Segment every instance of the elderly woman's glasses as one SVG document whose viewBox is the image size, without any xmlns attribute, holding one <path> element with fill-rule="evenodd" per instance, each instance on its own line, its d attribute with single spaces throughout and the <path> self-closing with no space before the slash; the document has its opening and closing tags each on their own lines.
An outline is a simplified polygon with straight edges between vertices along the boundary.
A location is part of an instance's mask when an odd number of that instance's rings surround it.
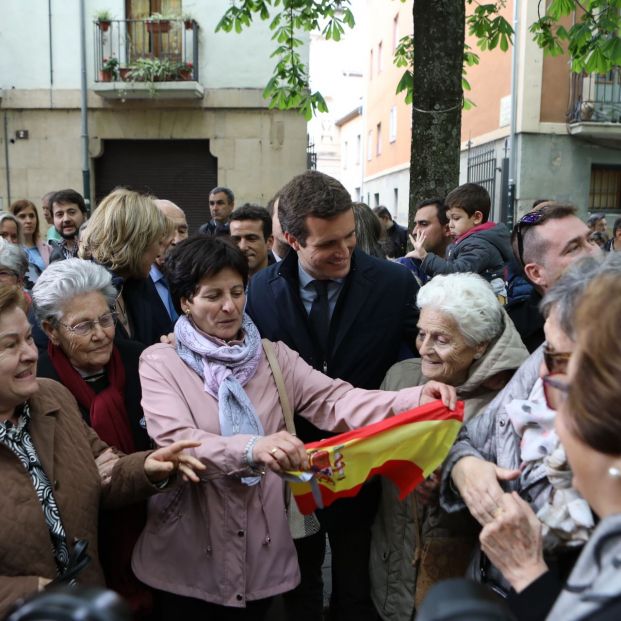
<svg viewBox="0 0 621 621">
<path fill-rule="evenodd" d="M 542 210 L 535 210 L 524 215 L 518 222 L 515 227 L 518 252 L 518 257 L 522 266 L 525 265 L 523 254 L 524 250 L 523 233 L 523 228 L 540 224 L 545 215 Z"/>
<path fill-rule="evenodd" d="M 549 374 L 552 375 L 566 373 L 568 364 L 571 357 L 571 352 L 558 352 L 551 349 L 546 342 L 544 346 L 543 353 L 544 362 Z"/>
<path fill-rule="evenodd" d="M 90 334 L 94 331 L 96 325 L 98 325 L 102 328 L 109 328 L 115 325 L 117 318 L 117 312 L 110 312 L 100 316 L 97 320 L 89 320 L 78 323 L 72 326 L 59 322 L 61 325 L 74 334 L 78 336 L 86 336 Z"/>
<path fill-rule="evenodd" d="M 545 398 L 547 407 L 554 411 L 558 411 L 568 398 L 569 390 L 569 386 L 566 374 L 557 374 L 555 375 L 547 375 L 542 378 Z"/>
</svg>

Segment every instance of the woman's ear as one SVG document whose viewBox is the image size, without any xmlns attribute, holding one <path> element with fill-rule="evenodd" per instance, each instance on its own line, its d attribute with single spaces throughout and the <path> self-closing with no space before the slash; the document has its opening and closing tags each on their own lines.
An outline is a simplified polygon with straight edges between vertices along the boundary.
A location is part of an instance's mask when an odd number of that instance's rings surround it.
<svg viewBox="0 0 621 621">
<path fill-rule="evenodd" d="M 58 332 L 58 328 L 53 325 L 53 323 L 48 320 L 44 320 L 41 324 L 41 327 L 45 333 L 52 344 L 57 346 L 59 343 Z"/>
<path fill-rule="evenodd" d="M 488 342 L 477 345 L 475 349 L 474 360 L 478 360 L 483 357 L 488 347 L 489 343 L 486 343 Z"/>
</svg>

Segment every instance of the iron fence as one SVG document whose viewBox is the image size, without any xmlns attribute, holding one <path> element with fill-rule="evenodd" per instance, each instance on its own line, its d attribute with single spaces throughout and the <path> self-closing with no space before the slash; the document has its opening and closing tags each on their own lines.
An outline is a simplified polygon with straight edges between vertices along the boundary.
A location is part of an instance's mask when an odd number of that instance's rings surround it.
<svg viewBox="0 0 621 621">
<path fill-rule="evenodd" d="M 621 72 L 616 68 L 606 74 L 572 74 L 571 80 L 570 107 L 568 113 L 568 119 L 569 123 L 588 122 L 598 122 L 621 123 Z"/>
</svg>

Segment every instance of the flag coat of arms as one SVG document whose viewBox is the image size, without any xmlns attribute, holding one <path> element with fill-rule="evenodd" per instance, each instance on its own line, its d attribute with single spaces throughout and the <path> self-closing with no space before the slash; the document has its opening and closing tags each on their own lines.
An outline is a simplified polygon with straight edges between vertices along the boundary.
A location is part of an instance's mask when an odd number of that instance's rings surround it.
<svg viewBox="0 0 621 621">
<path fill-rule="evenodd" d="M 439 400 L 388 418 L 383 421 L 316 442 L 305 444 L 311 468 L 310 473 L 290 472 L 286 476 L 301 514 L 307 515 L 319 508 L 327 507 L 339 498 L 355 496 L 367 480 L 377 474 L 385 476 L 395 483 L 402 499 L 442 464 L 454 442 L 463 422 L 464 407 L 463 402 L 458 402 L 456 409 L 451 412 Z"/>
</svg>

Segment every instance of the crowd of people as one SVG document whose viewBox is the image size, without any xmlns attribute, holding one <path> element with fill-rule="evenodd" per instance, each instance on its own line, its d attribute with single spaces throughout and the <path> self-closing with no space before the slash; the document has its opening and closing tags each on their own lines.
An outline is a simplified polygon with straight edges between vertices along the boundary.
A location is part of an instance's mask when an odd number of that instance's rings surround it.
<svg viewBox="0 0 621 621">
<path fill-rule="evenodd" d="M 170 201 L 122 188 L 113 191 L 89 214 L 83 197 L 71 188 L 45 194 L 39 207 L 25 198 L 0 215 L 0 486 L 4 501 L 0 519 L 0 618 L 23 598 L 62 585 L 106 586 L 122 596 L 136 619 L 411 621 L 421 609 L 433 619 L 433 586 L 448 578 L 467 576 L 495 596 L 502 619 L 614 619 L 621 609 L 621 581 L 618 570 L 621 541 L 621 429 L 615 409 L 621 397 L 621 348 L 616 337 L 621 298 L 621 219 L 616 220 L 609 238 L 604 214 L 593 214 L 585 224 L 572 204 L 539 199 L 511 230 L 491 221 L 491 198 L 482 186 L 468 183 L 418 204 L 410 235 L 386 208 L 355 203 L 338 180 L 311 170 L 290 180 L 269 203 L 236 205 L 233 190 L 216 186 L 209 195 L 210 219 L 190 236 L 184 210 Z M 285 471 L 309 469 L 304 444 L 373 423 L 438 399 L 449 409 L 464 401 L 464 424 L 443 465 L 404 499 L 388 479 L 370 478 L 354 497 L 339 500 L 292 525 L 295 509 L 282 476 Z M 325 586 L 323 569 L 328 543 L 331 556 L 331 584 Z"/>
</svg>

